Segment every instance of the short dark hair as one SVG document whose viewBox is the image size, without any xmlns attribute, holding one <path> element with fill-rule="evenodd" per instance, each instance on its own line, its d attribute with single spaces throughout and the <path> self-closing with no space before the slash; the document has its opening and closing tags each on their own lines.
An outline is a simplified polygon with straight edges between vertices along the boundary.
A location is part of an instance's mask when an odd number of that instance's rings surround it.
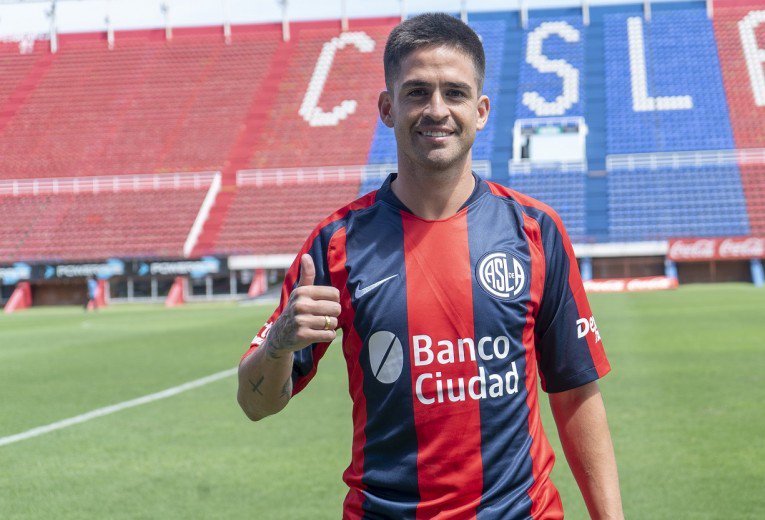
<svg viewBox="0 0 765 520">
<path fill-rule="evenodd" d="M 391 32 L 387 40 L 384 53 L 384 68 L 386 87 L 390 92 L 401 63 L 410 53 L 421 48 L 437 46 L 448 46 L 465 53 L 473 62 L 476 74 L 479 95 L 482 89 L 485 73 L 485 55 L 481 41 L 476 33 L 467 25 L 460 20 L 450 15 L 443 13 L 427 13 L 419 15 L 400 23 Z"/>
</svg>

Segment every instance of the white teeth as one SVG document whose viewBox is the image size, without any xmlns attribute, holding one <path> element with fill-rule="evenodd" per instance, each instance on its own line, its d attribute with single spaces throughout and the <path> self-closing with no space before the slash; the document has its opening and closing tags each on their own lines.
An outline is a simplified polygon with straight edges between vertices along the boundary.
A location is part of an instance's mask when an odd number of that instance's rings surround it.
<svg viewBox="0 0 765 520">
<path fill-rule="evenodd" d="M 430 137 L 444 137 L 448 135 L 450 135 L 446 132 L 434 132 L 426 131 L 422 133 L 424 134 L 423 135 Z"/>
</svg>

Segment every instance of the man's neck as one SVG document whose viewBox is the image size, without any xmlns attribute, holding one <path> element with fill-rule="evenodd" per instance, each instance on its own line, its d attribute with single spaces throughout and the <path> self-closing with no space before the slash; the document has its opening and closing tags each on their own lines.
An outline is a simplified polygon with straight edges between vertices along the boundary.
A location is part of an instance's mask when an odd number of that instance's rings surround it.
<svg viewBox="0 0 765 520">
<path fill-rule="evenodd" d="M 439 220 L 451 217 L 458 212 L 471 195 L 475 186 L 475 182 L 471 169 L 471 159 L 468 155 L 465 162 L 448 169 L 439 171 L 427 171 L 399 160 L 399 166 L 398 175 L 391 185 L 391 189 L 401 202 L 417 216 L 429 220 Z"/>
</svg>

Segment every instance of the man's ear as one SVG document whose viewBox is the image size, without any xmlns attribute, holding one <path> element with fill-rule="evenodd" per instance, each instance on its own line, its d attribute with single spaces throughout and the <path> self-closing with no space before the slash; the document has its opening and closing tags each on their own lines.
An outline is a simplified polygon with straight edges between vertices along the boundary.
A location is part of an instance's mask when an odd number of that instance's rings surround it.
<svg viewBox="0 0 765 520">
<path fill-rule="evenodd" d="M 381 121 L 389 128 L 393 128 L 393 118 L 391 114 L 392 106 L 392 100 L 391 96 L 388 91 L 382 91 L 379 96 L 378 101 L 378 108 L 380 116 Z"/>
<path fill-rule="evenodd" d="M 482 130 L 485 126 L 488 120 L 490 109 L 490 103 L 489 98 L 485 95 L 481 95 L 478 101 L 477 109 L 478 113 L 477 124 L 476 123 L 477 130 Z"/>
</svg>

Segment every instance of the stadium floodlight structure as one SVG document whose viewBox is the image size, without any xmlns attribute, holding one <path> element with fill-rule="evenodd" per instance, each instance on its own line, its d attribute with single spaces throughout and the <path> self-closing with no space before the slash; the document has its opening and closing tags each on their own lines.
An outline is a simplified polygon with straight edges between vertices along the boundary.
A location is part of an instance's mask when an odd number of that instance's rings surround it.
<svg viewBox="0 0 765 520">
<path fill-rule="evenodd" d="M 56 25 L 56 9 L 57 5 L 56 0 L 52 0 L 51 3 L 50 10 L 46 12 L 46 16 L 48 16 L 50 20 L 50 47 L 51 53 L 56 53 L 58 45 Z"/>
<path fill-rule="evenodd" d="M 113 26 L 111 20 L 111 4 L 110 0 L 107 0 L 106 7 L 107 13 L 104 20 L 107 28 L 107 45 L 109 50 L 113 50 L 115 41 L 114 35 L 114 31 Z"/>
<path fill-rule="evenodd" d="M 460 15 L 462 22 L 466 24 L 468 23 L 467 4 L 467 0 L 461 0 L 460 5 Z"/>
<path fill-rule="evenodd" d="M 349 30 L 349 24 L 347 12 L 347 0 L 341 0 L 341 31 L 345 32 Z"/>
<path fill-rule="evenodd" d="M 402 22 L 406 19 L 407 13 L 407 1 L 405 0 L 399 0 L 400 4 L 400 19 Z"/>
<path fill-rule="evenodd" d="M 713 0 L 706 0 L 706 10 L 708 18 L 711 19 L 713 18 Z"/>
<path fill-rule="evenodd" d="M 520 14 L 520 18 L 521 26 L 524 30 L 528 28 L 528 8 L 526 0 L 519 0 L 520 4 L 519 8 Z"/>
<path fill-rule="evenodd" d="M 231 23 L 231 5 L 230 0 L 223 0 L 224 20 L 224 39 L 226 44 L 230 45 L 232 40 Z"/>
<path fill-rule="evenodd" d="M 590 18 L 589 5 L 588 0 L 582 0 L 582 9 L 583 25 L 585 26 L 589 26 L 590 24 Z"/>
<path fill-rule="evenodd" d="M 288 15 L 288 0 L 279 0 L 279 4 L 281 5 L 282 9 L 282 34 L 284 42 L 290 42 L 290 31 Z"/>
<path fill-rule="evenodd" d="M 651 22 L 651 7 L 650 0 L 644 0 L 643 5 L 644 17 L 647 22 Z"/>
<path fill-rule="evenodd" d="M 172 40 L 172 29 L 170 21 L 170 10 L 168 2 L 161 2 L 160 7 L 160 11 L 162 12 L 165 22 L 165 32 L 166 40 L 168 41 Z"/>
</svg>

